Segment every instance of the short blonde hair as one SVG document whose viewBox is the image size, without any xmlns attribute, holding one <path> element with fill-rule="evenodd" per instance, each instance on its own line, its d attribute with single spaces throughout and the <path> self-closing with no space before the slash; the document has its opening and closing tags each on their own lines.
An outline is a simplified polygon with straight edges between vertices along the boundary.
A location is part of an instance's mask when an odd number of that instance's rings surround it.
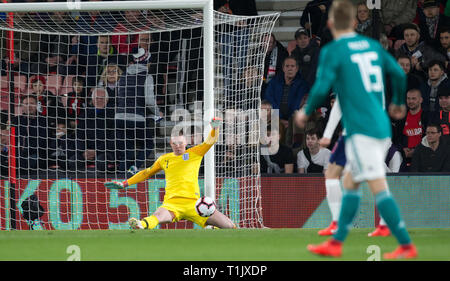
<svg viewBox="0 0 450 281">
<path fill-rule="evenodd" d="M 109 67 L 114 67 L 117 69 L 118 79 L 120 79 L 120 77 L 123 73 L 123 70 L 116 64 L 109 64 L 105 65 L 100 76 L 99 82 L 101 82 L 101 84 L 104 88 L 105 87 L 108 85 L 107 79 L 108 77 L 108 73 L 107 72 Z"/>
<path fill-rule="evenodd" d="M 334 28 L 337 30 L 345 30 L 353 27 L 353 23 L 356 18 L 357 13 L 357 9 L 350 1 L 346 0 L 336 0 L 332 2 L 332 4 L 329 13 L 329 18 L 334 21 Z"/>
</svg>

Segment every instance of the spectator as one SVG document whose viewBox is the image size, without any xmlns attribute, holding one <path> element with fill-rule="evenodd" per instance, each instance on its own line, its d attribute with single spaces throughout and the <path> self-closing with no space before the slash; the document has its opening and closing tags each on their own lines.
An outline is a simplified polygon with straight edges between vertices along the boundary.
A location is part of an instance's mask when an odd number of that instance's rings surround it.
<svg viewBox="0 0 450 281">
<path fill-rule="evenodd" d="M 448 172 L 448 162 L 450 161 L 449 157 L 450 157 L 449 146 L 441 142 L 440 138 L 442 134 L 441 130 L 441 126 L 437 124 L 429 124 L 426 129 L 426 137 L 424 137 L 421 144 L 417 146 L 412 157 L 411 172 Z"/>
<path fill-rule="evenodd" d="M 86 67 L 88 54 L 85 48 L 80 47 L 83 43 L 79 42 L 80 36 L 75 35 L 70 37 L 70 40 L 68 48 L 68 53 L 65 54 L 65 61 L 58 61 L 57 73 L 61 75 L 78 75 L 86 73 Z"/>
<path fill-rule="evenodd" d="M 69 57 L 68 56 L 71 52 L 70 47 L 72 43 L 72 37 L 68 35 L 52 34 L 41 34 L 39 40 L 39 48 L 38 50 L 31 59 L 32 63 L 30 67 L 30 72 L 37 74 L 49 74 L 58 72 L 58 67 L 62 64 L 66 64 Z M 49 21 L 56 25 L 62 26 L 69 25 L 70 17 L 67 12 L 54 12 L 49 14 L 50 19 L 46 16 L 42 16 L 40 20 L 48 23 L 42 23 L 47 26 Z"/>
<path fill-rule="evenodd" d="M 117 94 L 118 90 L 118 86 L 119 80 L 123 73 L 123 70 L 116 64 L 109 64 L 104 67 L 103 71 L 100 76 L 99 82 L 98 83 L 98 87 L 105 88 L 108 94 L 108 108 L 115 108 L 117 104 L 116 103 Z"/>
<path fill-rule="evenodd" d="M 280 143 L 280 137 L 279 133 L 277 129 L 271 126 L 267 128 L 268 136 L 266 136 L 266 143 L 261 145 L 260 154 L 260 169 L 261 173 L 274 174 L 289 174 L 293 173 L 294 169 L 295 158 L 293 154 L 291 149 L 285 145 Z"/>
<path fill-rule="evenodd" d="M 384 25 L 384 33 L 389 37 L 394 39 L 400 39 L 402 34 L 403 24 L 411 23 L 415 17 L 417 5 L 417 0 L 407 0 L 403 1 L 381 1 L 381 19 Z"/>
<path fill-rule="evenodd" d="M 258 15 L 255 0 L 214 0 L 214 10 L 221 11 L 219 12 L 237 15 L 254 16 Z"/>
<path fill-rule="evenodd" d="M 409 56 L 405 55 L 400 55 L 397 57 L 397 61 L 404 71 L 407 76 L 407 90 L 414 89 L 419 89 L 422 96 L 425 92 L 425 83 L 421 76 L 411 72 L 411 59 Z"/>
<path fill-rule="evenodd" d="M 76 122 L 79 116 L 81 116 L 84 109 L 86 107 L 85 103 L 86 97 L 86 93 L 85 80 L 82 76 L 77 76 L 72 79 L 72 87 L 73 91 L 72 91 L 67 94 L 67 101 L 66 105 L 67 111 L 66 115 L 70 124 L 70 128 L 74 129 L 76 126 Z"/>
<path fill-rule="evenodd" d="M 150 129 L 155 126 L 146 123 L 158 121 L 162 114 L 156 104 L 153 76 L 148 71 L 147 64 L 149 58 L 145 56 L 144 50 L 140 49 L 138 53 L 130 57 L 130 61 L 126 71 L 119 81 L 118 95 L 116 101 L 117 106 L 115 115 L 116 125 L 116 135 L 118 158 L 120 160 L 119 169 L 121 171 L 131 170 L 136 171 L 143 164 L 153 147 L 153 131 Z"/>
<path fill-rule="evenodd" d="M 87 81 L 87 85 L 89 88 L 96 87 L 98 82 L 99 77 L 106 65 L 111 64 L 120 64 L 125 66 L 128 60 L 122 56 L 118 56 L 114 47 L 110 43 L 110 37 L 106 35 L 99 35 L 97 41 L 97 52 L 89 55 L 87 62 L 87 71 L 86 75 Z"/>
<path fill-rule="evenodd" d="M 319 141 L 322 135 L 317 128 L 307 130 L 306 135 L 306 148 L 298 152 L 297 157 L 297 165 L 298 173 L 324 173 L 328 166 L 330 156 L 332 152 L 327 148 L 322 148 L 319 143 Z"/>
<path fill-rule="evenodd" d="M 113 35 L 111 37 L 111 42 L 119 54 L 127 55 L 132 53 L 132 50 L 138 46 L 139 34 L 131 34 L 128 32 L 143 29 L 148 29 L 146 22 L 140 10 L 127 10 L 123 12 L 123 16 L 126 24 L 125 26 L 122 22 L 124 21 L 118 23 L 114 29 L 112 33 L 123 33 L 125 34 Z M 130 30 L 130 27 L 133 27 L 133 30 Z"/>
<path fill-rule="evenodd" d="M 314 0 L 308 2 L 304 10 L 300 19 L 300 26 L 304 27 L 310 34 L 311 37 L 317 37 L 321 38 L 323 30 L 326 26 L 326 24 L 328 17 L 328 10 L 331 4 L 332 0 Z"/>
<path fill-rule="evenodd" d="M 19 173 L 25 175 L 29 172 L 35 172 L 40 168 L 44 169 L 48 166 L 46 164 L 47 156 L 47 137 L 48 135 L 47 130 L 48 124 L 45 117 L 38 114 L 38 102 L 36 97 L 32 95 L 27 95 L 22 98 L 21 103 L 21 114 L 13 122 L 17 127 L 17 157 L 20 170 Z"/>
<path fill-rule="evenodd" d="M 59 169 L 66 170 L 68 160 L 73 158 L 77 150 L 74 131 L 67 128 L 66 120 L 62 119 L 58 119 L 55 138 L 49 138 L 48 156 L 49 158 L 48 167 L 52 169 Z"/>
<path fill-rule="evenodd" d="M 278 109 L 279 111 L 281 137 L 283 144 L 285 141 L 286 130 L 293 129 L 292 116 L 295 110 L 297 110 L 302 106 L 306 99 L 309 88 L 308 83 L 304 80 L 302 78 L 299 72 L 299 67 L 295 58 L 291 56 L 285 59 L 283 63 L 283 73 L 276 76 L 269 83 L 265 92 L 265 99 L 271 103 L 273 109 Z M 286 140 L 287 143 L 290 142 Z"/>
<path fill-rule="evenodd" d="M 319 46 L 315 40 L 311 40 L 305 28 L 299 28 L 295 34 L 295 38 L 297 46 L 292 52 L 291 56 L 295 57 L 299 65 L 299 71 L 303 79 L 307 81 L 310 86 L 312 86 L 315 80 L 316 72 L 318 63 L 318 59 L 320 50 Z"/>
<path fill-rule="evenodd" d="M 261 92 L 261 86 L 260 88 L 262 78 L 261 71 L 255 66 L 250 66 L 245 68 L 243 75 L 245 80 L 245 87 L 247 90 L 247 94 L 244 99 L 248 99 L 254 97 L 258 97 L 258 101 L 261 101 L 263 97 L 263 92 Z M 249 104 L 246 105 L 248 105 L 247 109 L 257 109 L 258 105 L 256 104 L 255 106 L 254 101 Z"/>
<path fill-rule="evenodd" d="M 433 0 L 425 0 L 423 3 L 423 17 L 419 17 L 418 23 L 421 33 L 421 39 L 427 44 L 433 47 L 438 47 L 439 43 L 438 31 L 444 26 L 448 24 L 447 18 L 442 14 L 440 14 L 440 10 L 438 2 Z"/>
<path fill-rule="evenodd" d="M 253 65 L 247 66 L 247 67 L 238 73 L 243 76 L 238 81 L 242 81 L 233 85 L 233 91 L 228 92 L 226 100 L 223 103 L 224 108 L 231 110 L 231 109 L 250 110 L 255 110 L 259 108 L 259 103 L 263 97 L 261 91 L 260 83 L 262 79 L 259 69 Z"/>
<path fill-rule="evenodd" d="M 434 123 L 440 125 L 442 130 L 442 138 L 446 143 L 450 145 L 450 115 L 449 117 L 450 111 L 450 87 L 448 86 L 445 88 L 440 88 L 438 91 L 438 96 L 439 100 L 440 110 L 435 112 L 432 118 Z"/>
<path fill-rule="evenodd" d="M 276 39 L 274 34 L 271 34 L 269 38 L 269 44 L 264 63 L 263 86 L 262 91 L 264 92 L 267 85 L 273 77 L 282 73 L 283 63 L 284 61 L 289 55 L 287 51 L 283 45 L 278 41 Z"/>
<path fill-rule="evenodd" d="M 260 121 L 260 125 L 264 128 L 270 125 L 271 125 L 272 115 L 272 105 L 269 101 L 265 100 L 263 100 L 261 101 L 260 112 L 260 117 L 261 115 Z"/>
<path fill-rule="evenodd" d="M 165 33 L 159 34 L 158 33 L 154 34 L 146 32 L 139 34 L 138 42 L 138 46 L 131 51 L 134 53 L 138 53 L 139 48 L 141 48 L 145 51 L 146 55 L 150 57 L 149 62 L 149 74 L 151 74 L 155 77 L 156 81 L 157 89 L 157 93 L 163 94 L 167 93 L 167 81 L 168 77 L 167 73 L 168 69 L 169 52 L 169 48 L 166 41 L 171 40 L 169 39 L 157 40 L 158 38 L 163 37 L 168 34 Z"/>
<path fill-rule="evenodd" d="M 417 71 L 419 75 L 426 76 L 423 70 L 429 68 L 429 63 L 433 60 L 440 60 L 445 61 L 445 57 L 436 50 L 435 50 L 424 42 L 420 42 L 420 29 L 413 23 L 405 25 L 403 33 L 405 42 L 403 43 L 397 51 L 397 56 L 402 54 L 410 57 L 412 64 L 412 73 Z"/>
<path fill-rule="evenodd" d="M 18 32 L 14 32 L 13 37 L 14 35 L 14 59 L 13 70 L 21 75 L 29 75 L 30 73 L 31 62 L 36 61 L 36 57 L 39 52 L 39 48 L 40 42 L 39 43 L 40 36 L 38 33 Z M 6 54 L 5 59 L 2 63 L 2 67 L 6 67 L 9 62 L 9 58 Z M 14 21 L 21 20 L 22 16 L 18 12 L 14 16 Z M 6 70 L 6 68 L 3 69 Z"/>
<path fill-rule="evenodd" d="M 22 53 L 27 53 L 23 51 L 21 52 L 14 52 L 14 58 L 11 70 L 16 74 L 28 76 L 29 74 L 29 69 L 30 65 L 28 61 L 24 59 L 21 58 L 21 55 L 25 55 Z M 8 55 L 6 55 L 1 61 L 1 74 L 2 76 L 6 76 L 8 72 L 10 60 Z M 29 52 L 28 55 L 26 56 L 29 56 Z"/>
<path fill-rule="evenodd" d="M 449 65 L 450 57 L 450 27 L 445 27 L 440 30 L 439 35 L 440 40 L 439 43 L 440 43 L 438 47 L 439 52 L 446 58 L 445 62 L 446 68 L 446 73 L 450 73 L 450 63 Z"/>
<path fill-rule="evenodd" d="M 84 34 L 104 33 L 111 32 L 114 26 L 113 23 L 117 17 L 116 13 L 111 11 L 107 12 L 103 12 L 96 10 L 98 11 L 93 11 L 76 13 L 73 17 L 73 19 L 76 23 L 76 27 L 79 33 Z M 78 38 L 79 45 L 76 48 L 75 53 L 87 54 L 88 55 L 97 53 L 98 39 L 102 36 L 93 36 L 83 35 Z"/>
<path fill-rule="evenodd" d="M 403 151 L 404 159 L 404 169 L 409 169 L 415 148 L 421 143 L 422 139 L 425 135 L 425 127 L 429 122 L 429 111 L 423 110 L 421 105 L 423 100 L 420 90 L 416 89 L 412 89 L 407 92 L 406 104 L 409 109 L 405 118 L 396 122 L 393 136 L 394 144 L 398 146 Z"/>
<path fill-rule="evenodd" d="M 90 102 L 83 117 L 81 118 L 77 128 L 77 152 L 71 158 L 68 165 L 70 170 L 75 171 L 83 171 L 88 170 L 104 172 L 110 167 L 114 166 L 113 160 L 114 158 L 114 130 L 111 126 L 111 122 L 114 118 L 111 111 L 107 109 L 108 98 L 106 90 L 101 88 L 95 88 L 92 92 Z"/>
<path fill-rule="evenodd" d="M 365 2 L 360 2 L 357 6 L 357 19 L 358 23 L 356 28 L 356 32 L 369 37 L 373 38 L 377 41 L 382 31 L 382 27 L 380 21 L 376 20 L 372 17 L 372 11 L 370 10 Z"/>
<path fill-rule="evenodd" d="M 423 19 L 425 17 L 423 9 L 423 5 L 425 1 L 426 0 L 418 0 L 417 3 L 416 15 L 412 23 L 419 24 L 419 19 Z M 441 0 L 439 4 L 440 8 L 440 14 L 444 14 L 445 7 L 445 3 L 442 3 L 448 1 L 446 0 Z"/>
<path fill-rule="evenodd" d="M 430 62 L 428 70 L 428 80 L 425 88 L 423 107 L 427 110 L 431 112 L 435 111 L 439 111 L 438 90 L 442 88 L 449 89 L 449 84 L 450 82 L 445 71 L 444 62 L 436 60 L 431 62 Z"/>
<path fill-rule="evenodd" d="M 40 115 L 48 118 L 50 127 L 56 127 L 56 118 L 60 117 L 64 118 L 65 116 L 64 106 L 63 105 L 57 96 L 56 96 L 51 92 L 47 90 L 46 81 L 45 77 L 38 75 L 31 78 L 30 81 L 32 88 L 32 92 L 31 94 L 35 96 L 37 100 L 37 110 Z"/>
</svg>

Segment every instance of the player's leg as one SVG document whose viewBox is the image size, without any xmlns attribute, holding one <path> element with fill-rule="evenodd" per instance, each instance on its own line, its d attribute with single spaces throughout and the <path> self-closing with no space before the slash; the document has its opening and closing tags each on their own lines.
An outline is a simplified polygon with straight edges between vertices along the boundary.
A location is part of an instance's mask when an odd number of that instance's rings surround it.
<svg viewBox="0 0 450 281">
<path fill-rule="evenodd" d="M 159 207 L 151 216 L 143 218 L 142 220 L 138 220 L 135 218 L 131 218 L 129 221 L 130 227 L 134 229 L 154 229 L 158 224 L 163 223 L 168 223 L 172 222 L 175 217 L 175 216 L 174 212 L 167 209 L 163 207 Z"/>
<path fill-rule="evenodd" d="M 342 250 L 342 244 L 345 240 L 349 232 L 350 227 L 359 207 L 361 196 L 361 192 L 358 188 L 360 183 L 364 180 L 366 170 L 360 158 L 360 154 L 364 154 L 363 143 L 356 146 L 354 145 L 353 136 L 350 138 L 346 138 L 345 149 L 348 165 L 350 169 L 345 172 L 343 179 L 343 187 L 344 187 L 342 199 L 342 203 L 338 221 L 338 228 L 331 239 L 319 245 L 308 245 L 307 249 L 313 253 L 321 255 L 337 257 L 341 256 Z"/>
<path fill-rule="evenodd" d="M 205 225 L 209 225 L 214 226 L 219 228 L 224 229 L 236 228 L 236 226 L 227 216 L 220 212 L 221 211 L 216 210 L 207 220 Z"/>
<path fill-rule="evenodd" d="M 328 204 L 332 217 L 332 222 L 327 228 L 323 229 L 318 232 L 319 235 L 332 235 L 336 231 L 337 227 L 337 222 L 341 206 L 342 198 L 342 193 L 340 179 L 342 175 L 343 170 L 346 163 L 345 148 L 345 136 L 340 136 L 338 140 L 334 146 L 329 160 L 329 164 L 325 173 L 325 179 L 326 195 Z"/>
<path fill-rule="evenodd" d="M 405 258 L 413 258 L 417 257 L 417 251 L 412 242 L 401 216 L 398 206 L 389 191 L 387 182 L 385 178 L 380 178 L 373 180 L 369 180 L 368 185 L 375 197 L 377 207 L 380 214 L 384 219 L 386 223 L 393 235 L 397 240 L 400 245 L 394 252 L 385 254 L 384 258 L 388 259 Z"/>
<path fill-rule="evenodd" d="M 320 244 L 316 245 L 311 244 L 307 246 L 308 250 L 313 253 L 325 256 L 340 257 L 342 253 L 342 244 L 348 235 L 351 224 L 357 212 L 360 203 L 361 193 L 359 189 L 359 183 L 355 182 L 350 171 L 346 171 L 343 180 L 343 190 L 342 203 L 338 221 L 338 227 L 332 238 Z"/>
<path fill-rule="evenodd" d="M 386 139 L 382 140 L 360 135 L 356 135 L 347 141 L 346 146 L 346 150 L 348 161 L 352 156 L 352 173 L 355 172 L 354 180 L 359 181 L 367 181 L 369 187 L 375 198 L 377 208 L 380 214 L 384 219 L 390 230 L 399 242 L 400 246 L 396 251 L 385 256 L 387 258 L 398 258 L 402 257 L 411 258 L 417 256 L 417 252 L 412 244 L 404 223 L 401 217 L 400 212 L 394 199 L 390 194 L 385 174 L 385 166 L 384 162 L 388 148 L 390 145 L 390 140 Z"/>
<path fill-rule="evenodd" d="M 385 221 L 381 215 L 380 217 L 379 224 L 375 229 L 375 230 L 369 233 L 368 236 L 371 237 L 381 236 L 382 237 L 390 236 L 390 231 Z"/>
<path fill-rule="evenodd" d="M 340 184 L 340 178 L 342 174 L 344 167 L 335 162 L 329 164 L 327 169 L 325 172 L 325 179 L 326 195 L 327 201 L 332 217 L 331 224 L 327 228 L 323 229 L 318 232 L 319 235 L 332 235 L 336 231 L 337 227 L 337 223 L 341 206 L 342 196 L 342 192 Z"/>
<path fill-rule="evenodd" d="M 344 242 L 349 232 L 351 225 L 359 207 L 361 198 L 361 192 L 359 189 L 359 182 L 354 181 L 351 171 L 347 171 L 343 178 L 343 192 L 341 208 L 338 221 L 338 228 L 334 234 L 333 239 L 340 242 Z"/>
</svg>

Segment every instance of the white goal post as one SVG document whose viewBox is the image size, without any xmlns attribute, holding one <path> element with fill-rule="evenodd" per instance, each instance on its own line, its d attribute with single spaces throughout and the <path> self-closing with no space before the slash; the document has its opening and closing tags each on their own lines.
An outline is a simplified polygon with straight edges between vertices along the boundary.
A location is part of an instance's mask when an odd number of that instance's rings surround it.
<svg viewBox="0 0 450 281">
<path fill-rule="evenodd" d="M 224 200 L 222 207 L 243 206 L 234 219 L 243 227 L 263 227 L 260 198 L 259 163 L 259 107 L 265 54 L 268 46 L 268 38 L 279 15 L 278 13 L 261 16 L 236 16 L 218 13 L 213 8 L 213 0 L 194 0 L 190 1 L 166 0 L 163 1 L 103 1 L 83 2 L 77 1 L 59 2 L 7 3 L 0 4 L 0 11 L 7 14 L 6 19 L 0 21 L 0 29 L 5 35 L 8 31 L 58 38 L 63 35 L 121 35 L 126 33 L 130 35 L 157 32 L 188 31 L 190 37 L 187 41 L 195 39 L 193 30 L 201 28 L 201 37 L 202 42 L 195 52 L 199 56 L 191 55 L 191 45 L 185 48 L 185 41 L 180 40 L 179 53 L 172 62 L 193 72 L 197 69 L 185 66 L 193 62 L 201 66 L 201 73 L 194 77 L 202 82 L 188 81 L 199 84 L 195 89 L 202 92 L 201 119 L 192 120 L 191 127 L 200 122 L 199 127 L 203 128 L 202 137 L 206 139 L 210 130 L 209 121 L 215 116 L 231 119 L 232 128 L 222 129 L 223 138 L 245 136 L 246 140 L 236 144 L 222 139 L 218 142 L 225 147 L 218 154 L 214 145 L 204 157 L 204 194 L 217 200 L 217 177 L 224 179 L 221 185 L 225 186 L 229 178 L 245 178 L 244 184 L 237 184 L 237 188 L 241 189 L 248 184 L 256 187 L 245 191 L 232 191 L 236 194 L 246 194 L 241 202 L 233 202 L 229 199 Z M 54 20 L 42 23 L 34 20 L 31 15 L 61 12 L 73 14 L 93 11 L 106 12 L 113 23 L 122 23 L 129 31 L 79 30 L 70 21 L 60 22 Z M 6 214 L 0 229 L 8 229 L 6 216 L 20 224 L 22 208 L 18 206 L 23 200 L 25 193 L 37 192 L 37 188 L 30 189 L 28 184 L 21 196 L 17 190 L 8 194 L 6 185 L 0 194 L 2 214 Z M 154 30 L 121 19 L 113 12 L 132 11 L 149 11 L 148 17 L 158 17 L 159 13 L 174 11 L 165 15 L 169 20 L 160 26 L 156 22 Z M 132 206 L 141 204 L 136 197 L 114 194 L 117 198 L 110 202 L 106 212 L 102 208 L 100 217 L 112 218 L 118 223 L 114 227 L 121 228 L 124 220 L 121 214 L 112 215 L 109 208 L 119 208 L 120 204 L 127 206 L 130 213 L 134 210 Z M 84 185 L 78 188 L 71 183 L 71 187 L 59 187 L 57 196 L 50 197 L 51 190 L 47 190 L 46 206 L 50 209 L 51 198 L 59 198 L 61 191 L 69 190 L 71 203 L 91 200 L 92 194 L 83 195 L 86 191 Z M 86 228 L 104 228 L 99 219 L 88 226 L 81 226 L 89 219 L 90 211 L 86 211 L 85 203 L 77 207 L 71 206 L 70 212 L 81 212 L 78 225 L 75 215 L 66 215 L 75 229 Z M 186 106 L 182 110 L 177 102 L 171 110 L 172 119 L 168 118 L 154 126 L 157 130 L 164 132 L 178 121 L 175 112 L 179 112 L 184 122 L 187 108 L 194 109 L 197 103 L 184 100 Z M 52 226 L 46 228 L 70 228 L 69 224 L 55 211 L 48 214 L 47 223 L 40 223 Z M 9 77 L 9 90 L 15 91 L 10 80 L 22 75 L 22 69 L 12 70 L 7 67 L 6 72 Z M 174 83 L 174 94 L 167 93 L 163 99 L 178 100 L 183 91 L 176 89 L 183 81 Z M 10 118 L 21 105 L 11 97 L 8 104 Z M 32 75 L 41 75 L 30 67 L 25 88 L 29 89 Z M 224 159 L 230 148 L 234 149 L 233 160 L 225 165 Z M 164 85 L 159 85 L 155 78 L 155 86 L 171 87 L 167 81 L 168 74 L 164 74 Z M 71 171 L 67 169 L 57 179 L 70 178 Z M 20 15 L 15 21 L 8 22 L 8 13 Z M 250 68 L 254 69 L 253 76 L 243 77 L 244 73 Z M 38 170 L 38 175 L 46 175 L 51 178 L 49 170 Z M 13 179 L 9 184 L 20 184 L 21 177 Z M 167 142 L 167 135 L 163 132 L 159 142 Z M 10 47 L 2 43 L 2 52 L 8 52 Z M 256 80 L 252 87 L 243 85 L 250 80 Z M 25 47 L 19 47 L 19 52 L 26 52 Z M 241 173 L 239 169 L 249 169 L 249 172 Z M 17 207 L 18 214 L 9 212 Z M 147 212 L 153 209 L 145 203 Z M 55 75 L 62 75 L 58 67 Z M 109 176 L 99 176 L 98 181 Z M 150 196 L 146 190 L 142 196 Z M 97 202 L 102 202 L 103 198 L 96 198 Z M 78 194 L 83 198 L 79 199 L 73 194 Z M 80 76 L 77 69 L 74 76 Z M 252 139 L 253 143 L 248 144 L 248 139 Z M 184 10 L 186 14 L 176 14 Z M 61 222 L 51 224 L 52 220 Z M 234 165 L 233 169 L 226 165 Z M 79 179 L 78 173 L 74 178 Z M 245 91 L 245 98 L 241 99 Z M 228 169 L 233 171 L 227 174 Z M 8 179 L 12 179 L 10 173 Z"/>
</svg>

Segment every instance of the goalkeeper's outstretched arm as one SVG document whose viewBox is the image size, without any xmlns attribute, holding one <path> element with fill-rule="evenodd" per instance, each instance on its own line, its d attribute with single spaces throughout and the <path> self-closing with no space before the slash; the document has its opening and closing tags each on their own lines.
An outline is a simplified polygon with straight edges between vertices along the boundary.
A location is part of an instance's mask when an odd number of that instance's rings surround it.
<svg viewBox="0 0 450 281">
<path fill-rule="evenodd" d="M 122 189 L 134 184 L 144 181 L 157 173 L 162 170 L 158 159 L 152 166 L 139 172 L 130 178 L 122 182 L 116 181 L 107 182 L 104 184 L 106 188 L 113 189 Z"/>
<path fill-rule="evenodd" d="M 204 142 L 192 148 L 190 150 L 199 155 L 205 155 L 210 148 L 217 142 L 219 134 L 219 129 L 222 122 L 222 119 L 216 117 L 215 116 L 210 123 L 212 129 L 210 133 Z"/>
</svg>

